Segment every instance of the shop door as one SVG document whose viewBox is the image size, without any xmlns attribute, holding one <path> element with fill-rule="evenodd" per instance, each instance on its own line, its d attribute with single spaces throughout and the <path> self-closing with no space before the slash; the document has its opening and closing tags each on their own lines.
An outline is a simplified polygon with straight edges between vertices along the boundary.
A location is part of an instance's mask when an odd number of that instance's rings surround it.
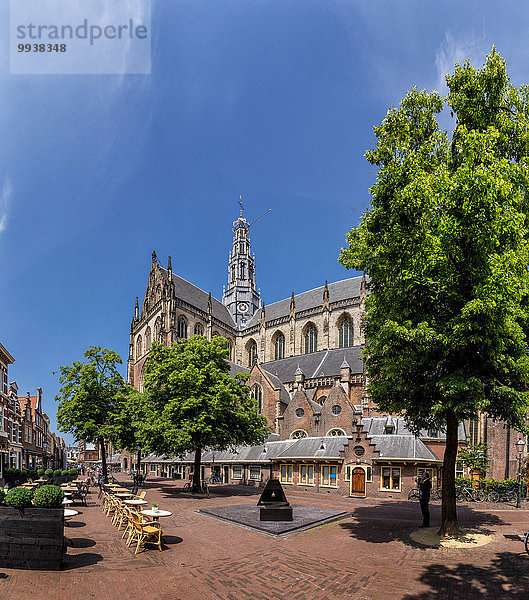
<svg viewBox="0 0 529 600">
<path fill-rule="evenodd" d="M 366 491 L 365 488 L 365 472 L 363 468 L 357 467 L 352 471 L 351 478 L 351 496 L 365 496 Z"/>
<path fill-rule="evenodd" d="M 227 484 L 228 482 L 229 484 L 229 466 L 224 466 L 223 469 L 223 474 L 224 476 L 223 483 Z"/>
</svg>

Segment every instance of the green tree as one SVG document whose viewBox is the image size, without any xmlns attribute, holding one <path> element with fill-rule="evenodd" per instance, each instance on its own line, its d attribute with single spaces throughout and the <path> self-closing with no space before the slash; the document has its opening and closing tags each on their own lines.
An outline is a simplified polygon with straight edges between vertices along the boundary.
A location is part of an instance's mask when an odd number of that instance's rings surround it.
<svg viewBox="0 0 529 600">
<path fill-rule="evenodd" d="M 201 453 L 206 448 L 226 449 L 241 444 L 254 444 L 263 442 L 268 434 L 266 418 L 259 413 L 255 400 L 250 395 L 250 389 L 243 383 L 247 376 L 239 374 L 232 377 L 228 361 L 229 351 L 223 338 L 215 337 L 209 342 L 204 336 L 195 336 L 168 347 L 157 343 L 153 343 L 145 369 L 144 386 L 146 399 L 150 409 L 148 433 L 145 439 L 150 450 L 159 453 L 182 455 L 187 452 L 194 452 L 194 469 L 192 489 L 200 489 Z"/>
<path fill-rule="evenodd" d="M 76 439 L 99 444 L 102 460 L 103 479 L 107 482 L 107 467 L 104 440 L 110 438 L 112 433 L 111 421 L 120 397 L 125 389 L 125 383 L 122 376 L 117 369 L 117 364 L 122 364 L 122 360 L 116 352 L 96 346 L 90 346 L 84 354 L 86 362 L 76 361 L 70 366 L 61 366 L 59 380 L 61 387 L 55 399 L 59 402 L 57 414 L 57 423 L 60 430 L 74 435 Z"/>
<path fill-rule="evenodd" d="M 444 428 L 447 438 L 444 460 L 441 536 L 459 533 L 455 496 L 455 464 L 458 446 L 458 425 L 464 418 L 476 419 L 480 410 L 525 432 L 525 416 L 528 405 L 526 385 L 529 378 L 527 325 L 529 286 L 528 216 L 529 88 L 510 86 L 503 59 L 493 50 L 482 69 L 456 64 L 454 75 L 447 75 L 448 97 L 414 89 L 404 97 L 399 108 L 391 108 L 380 126 L 374 128 L 377 139 L 376 147 L 365 154 L 369 162 L 379 167 L 377 180 L 371 189 L 372 207 L 363 215 L 360 225 L 347 234 L 349 249 L 342 249 L 340 260 L 345 267 L 364 270 L 370 279 L 365 321 L 366 349 L 365 353 L 370 395 L 382 411 L 404 414 L 415 432 L 423 428 Z M 456 122 L 452 136 L 440 129 L 437 116 L 448 105 Z"/>
<path fill-rule="evenodd" d="M 458 458 L 464 465 L 470 469 L 479 469 L 484 475 L 486 472 L 489 464 L 488 447 L 486 444 L 482 443 L 481 444 L 471 445 L 465 448 L 461 448 L 459 451 Z"/>
<path fill-rule="evenodd" d="M 132 453 L 136 452 L 137 456 L 136 469 L 139 473 L 141 469 L 142 448 L 144 443 L 146 433 L 145 429 L 147 424 L 147 410 L 143 394 L 131 386 L 127 386 L 124 390 L 117 395 L 113 413 L 110 420 L 109 430 L 110 430 L 109 436 L 120 449 L 125 449 Z"/>
</svg>

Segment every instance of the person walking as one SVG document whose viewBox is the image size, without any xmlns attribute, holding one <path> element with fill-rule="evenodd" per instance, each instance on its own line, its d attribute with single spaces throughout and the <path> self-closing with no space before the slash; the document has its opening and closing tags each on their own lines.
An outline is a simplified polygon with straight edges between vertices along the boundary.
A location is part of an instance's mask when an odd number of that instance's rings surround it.
<svg viewBox="0 0 529 600">
<path fill-rule="evenodd" d="M 422 480 L 419 485 L 419 498 L 423 521 L 422 525 L 419 527 L 425 528 L 430 527 L 430 518 L 429 505 L 431 490 L 431 482 L 429 474 L 427 470 L 424 470 Z"/>
</svg>

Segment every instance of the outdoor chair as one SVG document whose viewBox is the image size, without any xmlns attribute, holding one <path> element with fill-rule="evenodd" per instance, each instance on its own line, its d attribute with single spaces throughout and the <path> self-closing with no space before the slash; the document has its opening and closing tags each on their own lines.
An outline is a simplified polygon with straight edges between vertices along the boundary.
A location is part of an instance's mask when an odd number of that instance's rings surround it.
<svg viewBox="0 0 529 600">
<path fill-rule="evenodd" d="M 71 497 L 72 501 L 80 500 L 80 502 L 86 506 L 87 506 L 87 501 L 86 499 L 88 491 L 84 488 L 82 488 L 72 493 Z"/>
<path fill-rule="evenodd" d="M 133 523 L 133 532 L 130 538 L 130 543 L 135 542 L 136 544 L 135 554 L 138 553 L 141 545 L 145 546 L 145 544 L 150 543 L 157 545 L 160 551 L 162 551 L 161 540 L 162 542 L 162 532 L 161 525 L 158 521 L 148 522 L 142 522 L 140 515 L 135 514 L 132 519 Z"/>
</svg>

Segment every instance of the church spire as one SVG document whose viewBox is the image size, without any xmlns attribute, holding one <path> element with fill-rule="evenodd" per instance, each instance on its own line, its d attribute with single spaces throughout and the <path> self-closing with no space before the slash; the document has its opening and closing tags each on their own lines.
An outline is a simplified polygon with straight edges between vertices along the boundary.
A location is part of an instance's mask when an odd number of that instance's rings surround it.
<svg viewBox="0 0 529 600">
<path fill-rule="evenodd" d="M 256 289 L 255 276 L 255 259 L 251 252 L 249 233 L 250 225 L 243 215 L 244 209 L 242 194 L 239 198 L 240 215 L 237 220 L 233 222 L 233 236 L 232 249 L 229 255 L 228 268 L 228 281 L 223 296 L 223 304 L 227 307 L 237 326 L 241 326 L 250 320 L 260 306 L 260 296 Z"/>
</svg>

